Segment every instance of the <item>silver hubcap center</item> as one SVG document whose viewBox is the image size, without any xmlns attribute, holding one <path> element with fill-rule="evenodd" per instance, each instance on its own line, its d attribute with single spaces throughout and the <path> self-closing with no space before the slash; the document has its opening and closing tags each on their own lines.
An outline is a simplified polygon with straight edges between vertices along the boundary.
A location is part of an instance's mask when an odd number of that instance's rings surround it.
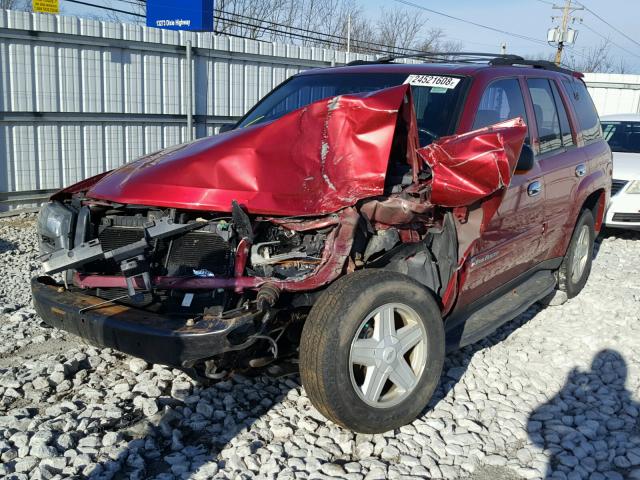
<svg viewBox="0 0 640 480">
<path fill-rule="evenodd" d="M 397 356 L 397 352 L 395 348 L 393 347 L 387 347 L 383 349 L 382 358 L 384 362 L 388 364 L 392 364 L 395 360 Z"/>
<path fill-rule="evenodd" d="M 411 308 L 402 304 L 393 303 L 381 306 L 368 315 L 357 330 L 351 345 L 349 363 L 352 386 L 360 398 L 368 405 L 379 408 L 387 408 L 402 402 L 415 388 L 424 370 L 427 359 L 427 336 L 425 328 L 418 314 Z"/>
</svg>

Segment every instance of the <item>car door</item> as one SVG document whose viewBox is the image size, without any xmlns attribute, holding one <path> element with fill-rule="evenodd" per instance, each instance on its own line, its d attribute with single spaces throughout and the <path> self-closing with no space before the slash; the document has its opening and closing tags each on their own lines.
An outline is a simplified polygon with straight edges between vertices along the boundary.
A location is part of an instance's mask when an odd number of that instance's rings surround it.
<svg viewBox="0 0 640 480">
<path fill-rule="evenodd" d="M 541 238 L 541 249 L 545 259 L 554 256 L 551 252 L 565 234 L 564 229 L 572 198 L 574 198 L 580 176 L 585 174 L 585 164 L 579 151 L 576 147 L 575 132 L 571 128 L 566 107 L 555 80 L 544 78 L 527 78 L 527 90 L 533 106 L 537 133 L 537 159 L 544 175 L 545 200 L 543 226 L 543 234 Z"/>
<path fill-rule="evenodd" d="M 466 305 L 491 293 L 496 285 L 501 285 L 523 273 L 534 265 L 540 255 L 540 240 L 542 229 L 544 194 L 542 174 L 537 161 L 531 170 L 514 174 L 498 210 L 473 248 L 468 260 L 466 275 L 460 291 L 460 298 Z M 523 93 L 524 86 L 518 78 L 506 78 L 493 81 L 487 86 L 481 98 L 472 128 L 479 128 L 512 118 L 522 117 L 528 126 L 531 115 L 527 113 Z M 530 135 L 528 133 L 524 148 L 530 148 Z"/>
</svg>

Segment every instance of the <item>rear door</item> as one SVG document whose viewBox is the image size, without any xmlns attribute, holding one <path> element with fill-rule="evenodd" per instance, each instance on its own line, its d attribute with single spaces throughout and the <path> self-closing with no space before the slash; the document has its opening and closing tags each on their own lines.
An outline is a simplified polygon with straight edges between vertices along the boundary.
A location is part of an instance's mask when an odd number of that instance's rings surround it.
<svg viewBox="0 0 640 480">
<path fill-rule="evenodd" d="M 560 93 L 558 85 L 554 80 L 546 78 L 527 78 L 527 89 L 533 105 L 537 138 L 534 144 L 537 159 L 544 176 L 545 202 L 544 206 L 543 233 L 541 240 L 542 255 L 545 259 L 556 255 L 552 253 L 553 248 L 561 242 L 572 198 L 574 198 L 580 177 L 587 171 L 581 153 L 576 147 L 576 135 L 570 124 L 566 106 Z"/>
<path fill-rule="evenodd" d="M 460 297 L 466 305 L 490 293 L 497 285 L 501 285 L 529 269 L 539 258 L 542 227 L 544 195 L 543 182 L 540 168 L 537 163 L 531 171 L 515 173 L 497 212 L 470 254 L 466 279 L 461 288 Z M 487 86 L 480 101 L 473 126 L 474 129 L 479 128 L 512 118 L 521 117 L 528 126 L 530 122 L 522 91 L 526 86 L 517 78 L 502 78 L 494 81 Z M 528 134 L 525 144 L 530 146 L 530 138 Z"/>
</svg>

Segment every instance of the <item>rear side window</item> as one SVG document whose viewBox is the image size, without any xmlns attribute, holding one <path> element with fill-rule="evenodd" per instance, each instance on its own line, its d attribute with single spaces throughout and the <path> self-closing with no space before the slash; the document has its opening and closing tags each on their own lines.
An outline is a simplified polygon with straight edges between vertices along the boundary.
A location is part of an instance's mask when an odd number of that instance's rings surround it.
<svg viewBox="0 0 640 480">
<path fill-rule="evenodd" d="M 584 140 L 587 142 L 601 138 L 602 134 L 598 115 L 592 100 L 588 92 L 586 87 L 582 81 L 575 80 L 563 79 L 563 83 L 573 105 Z"/>
<path fill-rule="evenodd" d="M 473 129 L 481 128 L 513 118 L 520 117 L 527 123 L 527 117 L 523 98 L 519 83 L 517 79 L 505 79 L 496 81 L 490 84 L 483 93 L 473 125 Z"/>
<path fill-rule="evenodd" d="M 540 154 L 544 154 L 562 147 L 562 135 L 559 117 L 550 83 L 545 79 L 528 79 L 527 82 L 533 104 L 540 145 Z"/>
<path fill-rule="evenodd" d="M 574 145 L 573 137 L 570 126 L 567 113 L 563 102 L 555 82 L 550 82 L 559 118 L 560 127 L 562 138 L 562 145 L 565 147 L 569 147 Z"/>
</svg>

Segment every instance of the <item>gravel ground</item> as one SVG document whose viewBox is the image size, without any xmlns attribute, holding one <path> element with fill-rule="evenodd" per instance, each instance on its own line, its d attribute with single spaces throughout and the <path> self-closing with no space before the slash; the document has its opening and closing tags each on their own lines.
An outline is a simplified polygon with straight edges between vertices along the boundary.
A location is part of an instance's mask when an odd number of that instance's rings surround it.
<svg viewBox="0 0 640 480">
<path fill-rule="evenodd" d="M 61 332 L 45 328 L 31 307 L 28 280 L 38 272 L 33 215 L 0 220 L 0 340 L 0 477 L 17 478 L 253 478 L 429 478 L 516 479 L 523 478 L 594 479 L 640 479 L 640 280 L 640 234 L 607 232 L 598 243 L 598 253 L 587 288 L 577 297 L 559 306 L 543 308 L 536 305 L 483 342 L 448 356 L 445 374 L 430 408 L 413 424 L 383 435 L 356 435 L 327 422 L 311 405 L 295 375 L 287 378 L 239 377 L 204 389 L 178 371 L 140 361 L 107 349 L 99 350 Z"/>
</svg>

